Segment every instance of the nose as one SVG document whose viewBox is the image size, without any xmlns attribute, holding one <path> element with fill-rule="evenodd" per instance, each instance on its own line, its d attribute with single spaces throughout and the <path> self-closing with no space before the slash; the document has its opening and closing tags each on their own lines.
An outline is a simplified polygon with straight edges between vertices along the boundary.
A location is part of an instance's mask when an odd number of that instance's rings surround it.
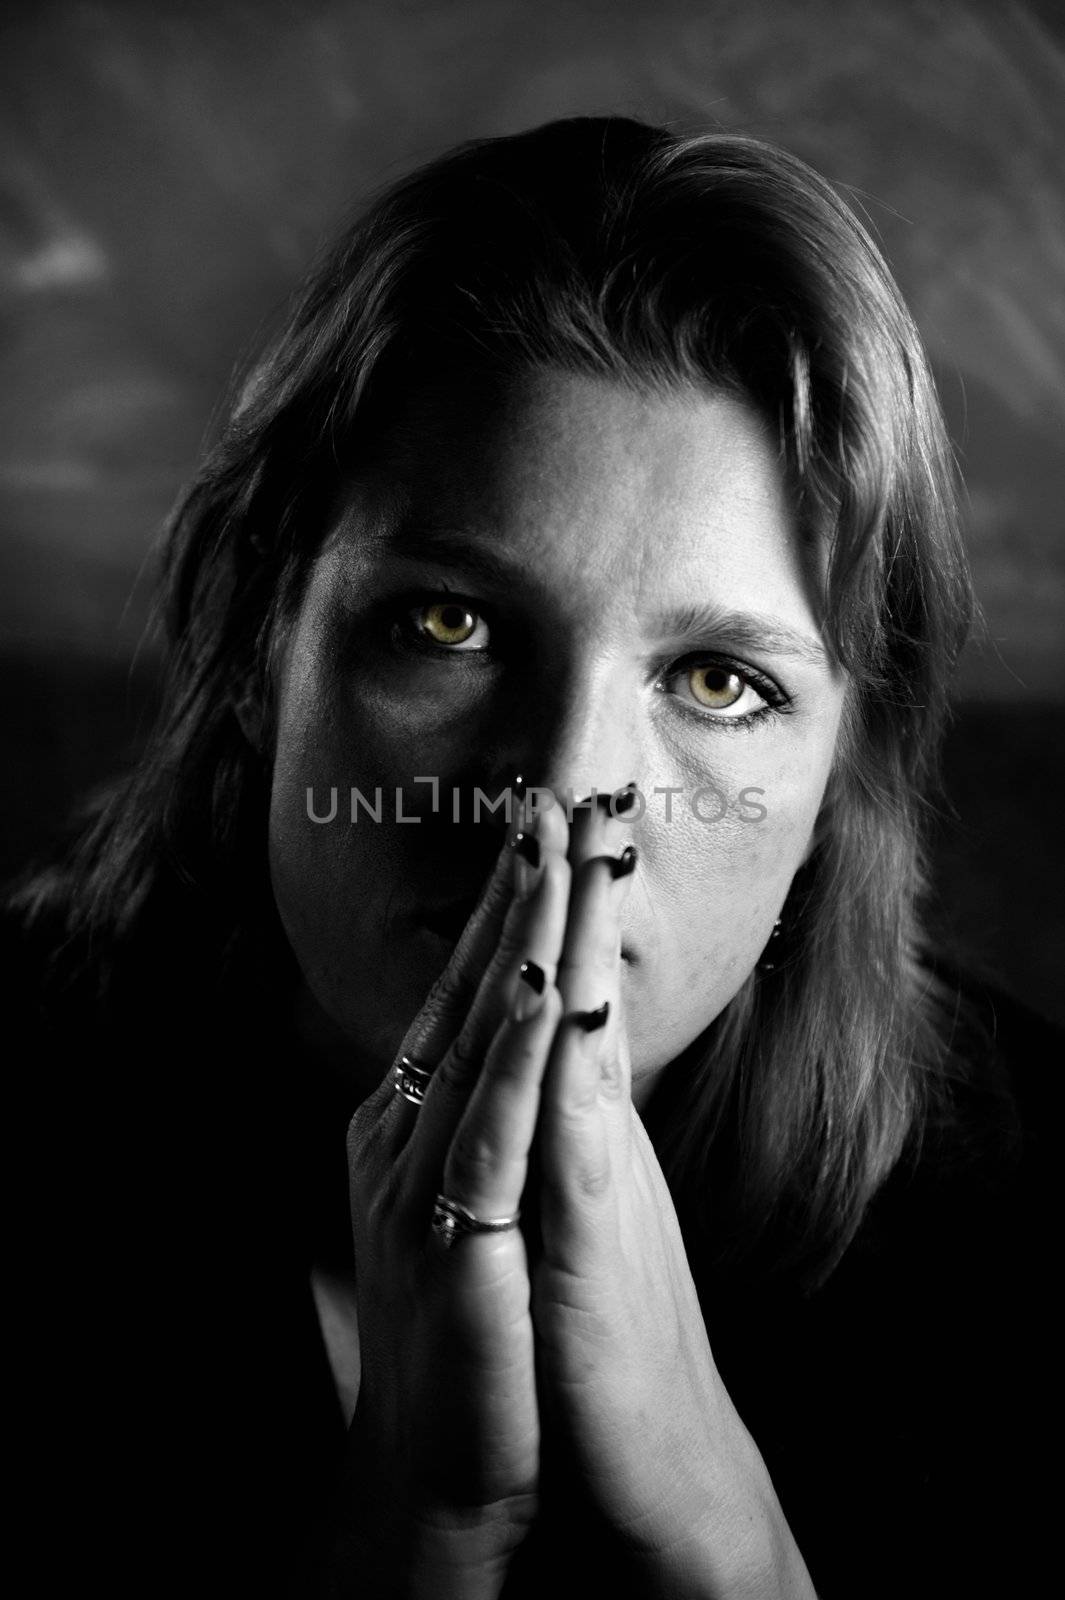
<svg viewBox="0 0 1065 1600">
<path fill-rule="evenodd" d="M 606 795 L 632 782 L 644 788 L 638 720 L 639 687 L 627 681 L 628 675 L 614 663 L 593 663 L 567 671 L 526 717 L 522 736 L 514 742 L 514 760 L 526 787 L 551 789 L 560 800 L 581 798 L 593 790 Z"/>
</svg>

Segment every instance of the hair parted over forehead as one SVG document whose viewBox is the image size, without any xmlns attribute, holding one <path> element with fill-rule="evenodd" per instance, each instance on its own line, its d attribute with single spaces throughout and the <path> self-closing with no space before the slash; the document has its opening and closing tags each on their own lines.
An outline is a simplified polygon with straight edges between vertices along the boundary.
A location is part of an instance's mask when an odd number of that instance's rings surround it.
<svg viewBox="0 0 1065 1600">
<path fill-rule="evenodd" d="M 247 380 L 239 413 L 245 428 L 285 435 L 306 467 L 357 462 L 397 400 L 452 366 L 504 377 L 527 366 L 553 366 L 655 390 L 686 384 L 728 390 L 753 402 L 777 435 L 801 534 L 830 545 L 824 631 L 841 662 L 905 719 L 907 704 L 924 707 L 932 684 L 904 646 L 927 632 L 929 613 L 941 613 L 937 646 L 952 660 L 967 630 L 965 567 L 954 527 L 952 466 L 921 341 L 883 259 L 859 221 L 828 183 L 797 158 L 763 142 L 721 134 L 682 137 L 623 118 L 579 118 L 461 147 L 389 189 L 344 234 L 311 278 L 280 340 Z M 262 546 L 288 542 L 273 494 L 255 526 Z M 905 674 L 891 673 L 892 653 L 902 645 Z"/>
<path fill-rule="evenodd" d="M 84 842 L 71 901 L 105 958 L 120 948 L 166 873 L 191 889 L 215 923 L 217 947 L 230 950 L 265 895 L 272 669 L 343 482 L 373 459 L 406 397 L 455 373 L 495 381 L 537 367 L 556 367 L 662 393 L 688 384 L 744 397 L 774 431 L 800 537 L 827 554 L 822 629 L 849 681 L 844 753 L 831 778 L 814 852 L 796 877 L 786 910 L 789 953 L 771 974 L 754 973 L 650 1108 L 664 1165 L 689 1214 L 711 1214 L 718 1255 L 743 1257 L 782 1219 L 776 1253 L 830 1266 L 919 1118 L 940 1056 L 927 976 L 920 970 L 921 790 L 932 770 L 951 670 L 969 623 L 972 601 L 956 523 L 953 463 L 918 332 L 874 243 L 833 187 L 797 158 L 763 142 L 716 133 L 682 136 L 625 118 L 577 118 L 459 147 L 385 190 L 345 229 L 308 276 L 278 334 L 244 379 L 217 443 L 172 516 L 164 568 L 170 655 L 165 702 L 152 748 Z M 234 708 L 250 697 L 264 706 L 261 749 L 251 748 Z"/>
</svg>

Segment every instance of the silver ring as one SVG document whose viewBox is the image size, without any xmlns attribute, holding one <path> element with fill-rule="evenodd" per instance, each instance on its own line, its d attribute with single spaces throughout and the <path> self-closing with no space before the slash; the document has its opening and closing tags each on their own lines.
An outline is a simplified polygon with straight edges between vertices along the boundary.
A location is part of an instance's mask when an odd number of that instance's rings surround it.
<svg viewBox="0 0 1065 1600">
<path fill-rule="evenodd" d="M 497 1233 L 511 1230 L 517 1226 L 520 1219 L 520 1210 L 507 1218 L 480 1219 L 466 1207 L 442 1194 L 438 1194 L 434 1206 L 432 1221 L 432 1230 L 441 1240 L 445 1248 L 450 1249 L 459 1237 L 475 1233 Z"/>
<path fill-rule="evenodd" d="M 412 1058 L 404 1055 L 397 1064 L 393 1066 L 391 1075 L 394 1091 L 419 1108 L 423 1102 L 426 1090 L 432 1077 L 432 1070 L 421 1065 Z"/>
</svg>

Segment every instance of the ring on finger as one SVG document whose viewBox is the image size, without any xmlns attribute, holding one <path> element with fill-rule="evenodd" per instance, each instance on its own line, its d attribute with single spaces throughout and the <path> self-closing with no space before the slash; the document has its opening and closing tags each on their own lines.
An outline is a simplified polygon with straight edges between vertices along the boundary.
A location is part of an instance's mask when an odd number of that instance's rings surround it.
<svg viewBox="0 0 1065 1600">
<path fill-rule="evenodd" d="M 498 1233 L 508 1231 L 516 1227 L 520 1219 L 520 1210 L 508 1217 L 485 1219 L 478 1217 L 466 1207 L 442 1194 L 438 1194 L 435 1200 L 431 1227 L 433 1231 L 441 1240 L 446 1249 L 450 1249 L 460 1236 L 478 1233 Z"/>
<path fill-rule="evenodd" d="M 395 1092 L 414 1105 L 419 1108 L 424 1100 L 426 1090 L 433 1074 L 433 1069 L 404 1054 L 392 1069 L 392 1081 Z"/>
</svg>

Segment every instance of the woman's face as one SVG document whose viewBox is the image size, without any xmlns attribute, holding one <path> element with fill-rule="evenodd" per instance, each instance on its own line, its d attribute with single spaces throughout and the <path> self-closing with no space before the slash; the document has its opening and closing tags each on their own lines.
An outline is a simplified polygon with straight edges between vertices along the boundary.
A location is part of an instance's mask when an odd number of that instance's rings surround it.
<svg viewBox="0 0 1065 1600">
<path fill-rule="evenodd" d="M 734 398 L 689 391 L 648 398 L 605 380 L 539 371 L 499 392 L 423 392 L 389 433 L 377 464 L 353 485 L 317 557 L 280 670 L 269 854 L 276 902 L 311 995 L 345 1037 L 361 1072 L 383 1074 L 450 952 L 503 838 L 504 811 L 474 814 L 475 790 L 494 801 L 520 772 L 527 783 L 578 797 L 636 782 L 646 803 L 617 827 L 639 847 L 639 864 L 624 916 L 624 983 L 637 1096 L 722 1010 L 754 967 L 811 841 L 836 745 L 845 684 L 821 648 L 814 577 L 800 552 L 772 440 L 754 412 Z"/>
</svg>

